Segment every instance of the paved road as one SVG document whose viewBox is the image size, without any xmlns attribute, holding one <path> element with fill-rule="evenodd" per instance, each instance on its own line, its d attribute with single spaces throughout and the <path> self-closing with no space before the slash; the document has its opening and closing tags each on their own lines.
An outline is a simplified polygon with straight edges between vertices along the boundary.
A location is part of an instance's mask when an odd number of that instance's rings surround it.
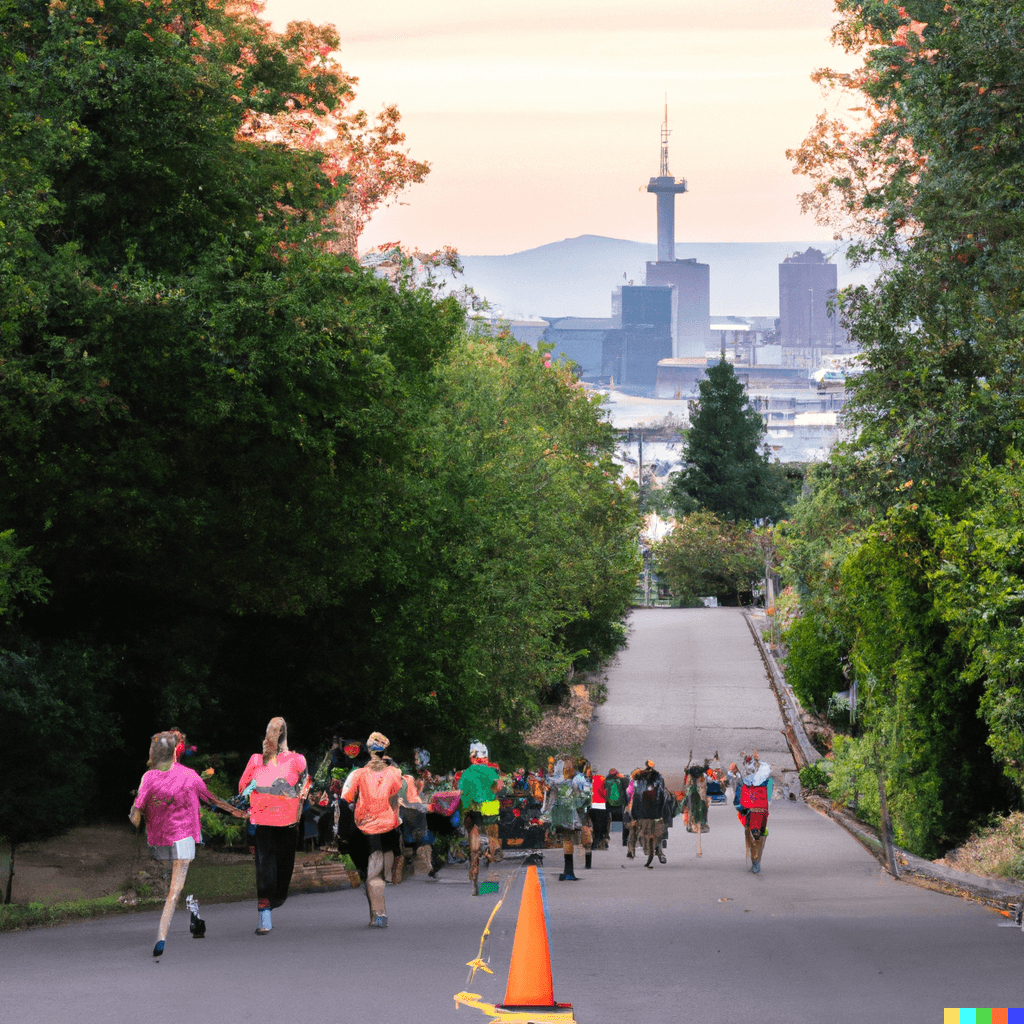
<svg viewBox="0 0 1024 1024">
<path fill-rule="evenodd" d="M 774 765 L 778 783 L 794 784 L 795 767 L 785 739 L 777 699 L 769 686 L 762 661 L 739 609 L 676 610 L 655 608 L 633 612 L 628 645 L 609 674 L 609 700 L 600 707 L 583 752 L 603 772 L 612 766 L 626 773 L 649 759 L 679 788 L 690 750 L 697 761 L 718 751 L 726 766 L 742 752 L 757 748 L 763 760 Z"/>
<path fill-rule="evenodd" d="M 832 1021 L 922 1024 L 941 1021 L 943 1006 L 1024 1006 L 1024 934 L 997 927 L 1000 917 L 972 904 L 891 880 L 848 834 L 798 801 L 776 800 L 761 875 L 752 876 L 744 863 L 742 833 L 730 809 L 713 806 L 701 860 L 695 857 L 695 839 L 678 827 L 670 832 L 667 864 L 647 871 L 619 846 L 594 854 L 594 868 L 577 884 L 557 882 L 561 857 L 553 851 L 544 866 L 550 910 L 556 999 L 573 1002 L 580 1024 L 616 1024 L 621 1021 L 698 1021 L 716 1024 Z M 179 913 L 161 963 L 149 956 L 157 919 L 150 913 L 0 937 L 0 1022 L 148 1022 L 182 1017 L 199 1021 L 372 1021 L 378 1024 L 469 1024 L 487 1019 L 472 1009 L 455 1010 L 451 995 L 467 986 L 467 969 L 498 896 L 473 897 L 461 871 L 446 869 L 438 883 L 419 878 L 387 891 L 390 927 L 384 932 L 366 929 L 366 901 L 358 890 L 294 897 L 276 914 L 273 934 L 255 937 L 255 908 L 248 903 L 208 907 L 209 938 L 187 939 L 187 915 Z M 718 746 L 723 755 L 756 742 L 763 753 L 782 762 L 778 715 L 743 617 L 733 609 L 701 611 L 650 610 L 633 617 L 630 645 L 608 675 L 611 694 L 587 745 L 600 764 L 628 765 L 649 755 L 669 770 L 682 768 L 689 748 Z M 518 898 L 517 866 L 509 861 L 494 873 L 497 881 L 513 883 L 485 948 L 496 974 L 478 974 L 470 988 L 496 1003 L 503 994 Z M 692 685 L 698 713 L 684 695 Z"/>
</svg>

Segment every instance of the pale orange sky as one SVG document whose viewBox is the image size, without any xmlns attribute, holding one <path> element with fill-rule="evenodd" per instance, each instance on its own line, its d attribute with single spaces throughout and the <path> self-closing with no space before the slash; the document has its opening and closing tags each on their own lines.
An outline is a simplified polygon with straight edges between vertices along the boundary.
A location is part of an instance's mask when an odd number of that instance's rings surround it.
<svg viewBox="0 0 1024 1024">
<path fill-rule="evenodd" d="M 655 242 L 655 199 L 641 189 L 657 171 L 664 98 L 668 93 L 671 173 L 687 179 L 690 191 L 676 200 L 676 241 L 763 241 L 829 239 L 831 233 L 800 213 L 796 197 L 805 184 L 792 174 L 784 150 L 799 145 L 827 101 L 808 76 L 820 66 L 849 67 L 853 61 L 828 42 L 835 17 L 832 0 L 635 0 L 629 5 L 609 0 L 519 0 L 515 3 L 463 0 L 268 0 L 266 14 L 280 30 L 292 19 L 334 23 L 340 29 L 342 66 L 360 79 L 356 103 L 372 114 L 391 101 L 401 109 L 409 152 L 433 165 L 428 180 L 404 193 L 404 203 L 378 212 L 363 235 L 362 248 L 393 240 L 426 250 L 449 244 L 466 254 L 503 254 L 578 235 L 591 234 Z"/>
</svg>

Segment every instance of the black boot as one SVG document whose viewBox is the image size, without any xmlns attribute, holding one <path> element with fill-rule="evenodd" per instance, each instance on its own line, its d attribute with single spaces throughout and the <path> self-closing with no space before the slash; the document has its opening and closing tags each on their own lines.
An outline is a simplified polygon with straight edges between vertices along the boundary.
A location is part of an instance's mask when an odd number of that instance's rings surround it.
<svg viewBox="0 0 1024 1024">
<path fill-rule="evenodd" d="M 585 869 L 592 869 L 592 852 L 588 850 L 585 854 Z"/>
<path fill-rule="evenodd" d="M 559 880 L 568 880 L 573 881 L 578 880 L 574 873 L 573 858 L 572 854 L 567 854 L 565 857 L 565 864 L 564 873 L 559 875 Z"/>
</svg>

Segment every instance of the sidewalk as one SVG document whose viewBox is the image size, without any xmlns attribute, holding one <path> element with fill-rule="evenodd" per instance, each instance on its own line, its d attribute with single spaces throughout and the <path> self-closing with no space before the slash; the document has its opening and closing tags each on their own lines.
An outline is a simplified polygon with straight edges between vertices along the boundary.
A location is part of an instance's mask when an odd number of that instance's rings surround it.
<svg viewBox="0 0 1024 1024">
<path fill-rule="evenodd" d="M 896 852 L 901 869 L 900 879 L 926 888 L 971 900 L 1011 914 L 1011 921 L 1024 905 L 1024 887 L 999 879 L 985 878 L 933 863 L 897 847 Z M 798 703 L 772 653 L 762 639 L 762 633 L 767 627 L 767 619 L 763 609 L 745 608 L 744 615 L 779 700 L 794 760 L 800 768 L 819 760 L 820 756 L 807 736 L 798 711 Z M 811 796 L 804 799 L 807 805 L 836 822 L 852 835 L 885 866 L 885 860 L 882 843 L 875 831 L 826 799 Z"/>
</svg>

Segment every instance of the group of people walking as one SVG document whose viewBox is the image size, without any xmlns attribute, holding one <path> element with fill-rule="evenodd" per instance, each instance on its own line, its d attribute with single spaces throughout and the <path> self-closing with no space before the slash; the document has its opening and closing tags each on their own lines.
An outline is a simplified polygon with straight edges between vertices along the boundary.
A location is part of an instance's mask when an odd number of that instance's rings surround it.
<svg viewBox="0 0 1024 1024">
<path fill-rule="evenodd" d="M 195 858 L 196 844 L 201 843 L 199 804 L 204 801 L 236 817 L 248 819 L 255 855 L 258 921 L 256 935 L 268 935 L 272 926 L 272 910 L 282 905 L 287 898 L 298 842 L 298 821 L 310 784 L 304 756 L 288 749 L 286 724 L 282 718 L 273 718 L 268 726 L 261 751 L 252 755 L 239 782 L 239 793 L 248 796 L 248 811 L 236 807 L 212 793 L 199 773 L 179 763 L 185 749 L 185 735 L 177 729 L 155 734 L 151 739 L 148 771 L 144 774 L 129 816 L 137 828 L 145 818 L 148 845 L 156 858 L 173 864 L 170 883 L 152 956 L 160 957 L 164 951 L 169 927 L 186 879 L 189 863 Z"/>
<path fill-rule="evenodd" d="M 177 729 L 152 736 L 148 764 L 129 816 L 137 828 L 145 818 L 148 842 L 154 857 L 171 864 L 171 878 L 152 956 L 163 955 L 172 918 L 200 839 L 200 801 L 246 820 L 255 859 L 257 891 L 257 935 L 265 936 L 273 929 L 273 911 L 286 902 L 298 844 L 298 825 L 312 782 L 304 756 L 288 749 L 286 721 L 278 716 L 269 722 L 261 750 L 251 756 L 238 782 L 239 807 L 214 795 L 198 773 L 180 763 L 187 738 Z M 565 862 L 559 881 L 577 881 L 575 851 L 582 848 L 585 870 L 592 867 L 592 850 L 608 848 L 612 821 L 622 821 L 627 857 L 634 860 L 638 845 L 646 858 L 646 868 L 665 862 L 664 839 L 680 804 L 651 759 L 626 778 L 613 768 L 603 777 L 583 758 L 562 758 L 530 781 L 535 795 L 542 803 L 540 812 L 560 841 Z M 386 928 L 385 884 L 400 876 L 404 845 L 429 851 L 430 834 L 425 823 L 432 799 L 423 791 L 429 754 L 416 750 L 416 774 L 405 773 L 387 756 L 389 739 L 376 731 L 360 746 L 362 755 L 343 780 L 339 806 L 347 811 L 352 827 L 347 833 L 347 848 L 367 894 L 370 927 Z M 475 894 L 480 892 L 480 866 L 503 859 L 499 829 L 501 772 L 483 743 L 471 742 L 468 767 L 455 775 L 460 811 L 468 840 L 469 877 Z M 730 766 L 729 775 L 753 873 L 760 873 L 772 789 L 771 766 L 761 762 L 756 750 Z M 688 768 L 686 801 L 691 829 L 707 831 L 707 805 L 702 771 Z"/>
</svg>

